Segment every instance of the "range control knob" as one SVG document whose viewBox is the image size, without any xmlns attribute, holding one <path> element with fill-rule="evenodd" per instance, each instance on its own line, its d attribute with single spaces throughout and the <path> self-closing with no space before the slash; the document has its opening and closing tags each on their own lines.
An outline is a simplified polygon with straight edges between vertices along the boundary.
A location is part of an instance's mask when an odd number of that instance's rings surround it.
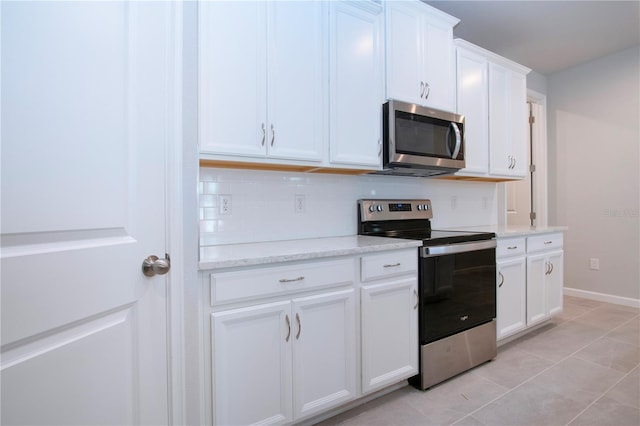
<svg viewBox="0 0 640 426">
<path fill-rule="evenodd" d="M 383 206 L 382 205 L 378 205 L 377 207 L 377 211 L 380 212 L 384 211 L 383 210 Z"/>
<path fill-rule="evenodd" d="M 423 210 L 423 205 L 419 204 L 417 206 L 417 210 L 419 211 Z"/>
<path fill-rule="evenodd" d="M 425 211 L 429 210 L 430 206 L 429 208 L 429 204 L 424 204 L 424 209 Z"/>
<path fill-rule="evenodd" d="M 371 212 L 375 212 L 376 210 L 376 209 L 375 205 L 371 204 L 373 205 L 370 205 L 368 209 L 370 213 Z"/>
</svg>

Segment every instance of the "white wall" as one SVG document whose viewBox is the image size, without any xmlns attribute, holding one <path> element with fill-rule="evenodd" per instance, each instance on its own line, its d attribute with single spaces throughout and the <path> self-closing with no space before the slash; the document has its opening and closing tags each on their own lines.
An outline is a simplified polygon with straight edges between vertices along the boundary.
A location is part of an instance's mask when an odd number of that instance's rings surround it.
<svg viewBox="0 0 640 426">
<path fill-rule="evenodd" d="M 438 228 L 497 224 L 496 184 L 484 182 L 466 182 L 432 179 L 374 175 L 359 176 L 200 168 L 200 246 L 251 242 L 352 235 L 357 234 L 357 200 L 361 198 L 429 198 L 432 202 L 434 214 L 432 226 Z M 231 195 L 232 204 L 230 215 L 221 215 L 219 209 L 219 195 Z M 304 213 L 296 213 L 294 209 L 294 197 L 297 193 L 305 196 Z"/>
<path fill-rule="evenodd" d="M 567 225 L 569 229 L 565 236 L 565 287 L 640 300 L 640 236 L 639 217 L 640 181 L 640 135 L 639 131 L 640 111 L 640 48 L 637 46 L 549 76 L 548 109 L 549 153 L 549 224 Z M 589 258 L 600 258 L 600 271 L 589 270 Z"/>
</svg>

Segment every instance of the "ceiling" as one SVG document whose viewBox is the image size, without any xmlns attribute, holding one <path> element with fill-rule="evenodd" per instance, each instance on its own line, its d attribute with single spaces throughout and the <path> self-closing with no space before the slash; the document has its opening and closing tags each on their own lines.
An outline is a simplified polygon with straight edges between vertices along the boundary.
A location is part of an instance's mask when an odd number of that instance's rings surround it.
<svg viewBox="0 0 640 426">
<path fill-rule="evenodd" d="M 454 28 L 454 36 L 468 41 L 528 67 L 542 74 L 548 75 L 623 49 L 640 44 L 640 0 L 622 1 L 576 1 L 572 0 L 552 1 L 539 0 L 535 1 L 432 1 L 422 1 L 460 19 L 460 23 Z"/>
</svg>

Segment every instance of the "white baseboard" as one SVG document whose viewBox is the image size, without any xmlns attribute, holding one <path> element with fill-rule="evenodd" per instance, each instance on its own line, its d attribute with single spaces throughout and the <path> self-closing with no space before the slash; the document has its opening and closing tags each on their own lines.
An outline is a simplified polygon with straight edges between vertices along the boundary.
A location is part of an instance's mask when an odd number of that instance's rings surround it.
<svg viewBox="0 0 640 426">
<path fill-rule="evenodd" d="M 565 295 L 579 297 L 599 301 L 633 307 L 640 308 L 640 299 L 636 299 L 589 291 L 579 289 L 571 288 L 564 287 L 563 292 Z"/>
</svg>

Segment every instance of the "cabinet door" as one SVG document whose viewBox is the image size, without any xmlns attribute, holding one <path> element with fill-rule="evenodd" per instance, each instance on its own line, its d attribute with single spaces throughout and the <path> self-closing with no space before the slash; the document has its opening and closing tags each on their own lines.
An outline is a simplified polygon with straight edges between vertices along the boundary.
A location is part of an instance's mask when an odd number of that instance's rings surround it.
<svg viewBox="0 0 640 426">
<path fill-rule="evenodd" d="M 417 374 L 418 368 L 418 305 L 417 282 L 415 277 L 389 281 L 383 284 L 363 286 L 361 290 L 362 375 L 362 385 L 363 393 L 368 393 Z"/>
<path fill-rule="evenodd" d="M 294 341 L 293 349 L 294 403 L 294 417 L 298 419 L 327 409 L 356 397 L 356 380 L 357 376 L 356 359 L 355 304 L 355 289 L 341 291 L 301 298 L 293 300 L 292 340 Z"/>
<path fill-rule="evenodd" d="M 452 112 L 455 108 L 455 70 L 453 40 L 453 26 L 444 22 L 439 22 L 437 18 L 427 15 L 424 24 L 424 32 L 423 41 L 424 45 L 423 62 L 424 74 L 423 78 L 426 88 L 423 104 L 436 108 Z"/>
<path fill-rule="evenodd" d="M 547 261 L 546 256 L 543 252 L 542 254 L 532 255 L 527 256 L 527 325 L 530 326 L 540 322 L 547 318 L 547 312 L 546 303 L 547 299 L 546 288 L 546 283 Z"/>
<path fill-rule="evenodd" d="M 327 22 L 325 2 L 296 2 L 269 2 L 268 72 L 268 121 L 267 136 L 268 155 L 275 158 L 320 161 L 327 136 L 328 120 L 327 106 L 328 88 L 328 79 L 326 34 Z M 227 25 L 237 25 L 234 20 Z"/>
<path fill-rule="evenodd" d="M 513 166 L 509 173 L 513 176 L 522 178 L 526 177 L 529 163 L 528 158 L 528 123 L 526 85 L 526 76 L 512 71 L 510 74 L 510 106 L 509 110 L 510 116 L 509 120 L 510 132 L 510 151 L 513 158 Z"/>
<path fill-rule="evenodd" d="M 488 93 L 488 83 L 487 79 L 488 61 L 480 55 L 458 48 L 457 53 L 457 112 L 465 116 L 465 161 L 466 167 L 457 174 L 466 175 L 487 175 L 489 166 Z"/>
<path fill-rule="evenodd" d="M 382 7 L 373 1 L 363 2 L 351 2 L 337 1 L 331 3 L 330 29 L 330 163 L 368 166 L 378 170 L 381 166 L 381 110 L 384 99 L 384 91 L 382 53 Z"/>
<path fill-rule="evenodd" d="M 387 83 L 387 98 L 401 100 L 406 102 L 423 104 L 422 94 L 425 90 L 421 86 L 424 82 L 422 59 L 424 52 L 422 29 L 422 14 L 425 8 L 418 2 L 386 2 L 386 61 Z"/>
<path fill-rule="evenodd" d="M 498 274 L 497 303 L 497 338 L 501 339 L 522 330 L 526 327 L 526 258 L 523 256 L 497 261 Z"/>
<path fill-rule="evenodd" d="M 489 160 L 490 174 L 494 175 L 509 176 L 510 172 L 511 160 L 509 112 L 510 104 L 510 73 L 508 69 L 497 64 L 489 63 L 489 126 L 490 156 Z"/>
<path fill-rule="evenodd" d="M 258 423 L 265 424 L 283 423 L 292 421 L 292 398 L 291 349 L 294 333 L 294 328 L 290 313 L 290 301 L 285 301 L 238 309 L 212 314 L 213 393 L 215 424 L 222 425 L 240 424 L 245 425 Z"/>
<path fill-rule="evenodd" d="M 548 315 L 552 316 L 561 313 L 563 309 L 563 251 L 559 251 L 548 254 L 548 261 L 550 265 L 550 272 L 546 275 L 547 287 L 547 299 Z"/>
<path fill-rule="evenodd" d="M 264 157 L 266 153 L 267 99 L 267 56 L 266 2 L 200 2 L 198 6 L 199 92 L 199 142 L 201 152 L 258 157 Z"/>
</svg>

